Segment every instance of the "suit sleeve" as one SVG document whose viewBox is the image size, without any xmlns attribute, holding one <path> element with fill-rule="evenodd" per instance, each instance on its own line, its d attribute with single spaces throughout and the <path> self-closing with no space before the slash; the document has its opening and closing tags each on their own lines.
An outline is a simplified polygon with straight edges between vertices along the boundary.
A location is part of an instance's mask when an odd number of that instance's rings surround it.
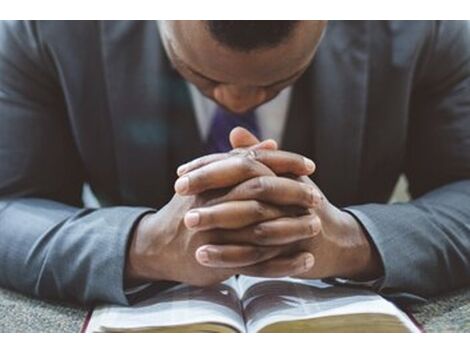
<svg viewBox="0 0 470 352">
<path fill-rule="evenodd" d="M 84 179 L 84 172 L 68 126 L 67 113 L 59 83 L 46 47 L 41 42 L 41 37 L 34 23 L 19 23 L 0 22 L 0 285 L 44 298 L 70 300 L 87 304 L 102 301 L 126 304 L 127 300 L 123 289 L 123 275 L 129 236 L 136 222 L 151 209 L 127 207 L 114 207 L 99 209 L 84 209 L 81 203 L 81 192 Z"/>
<path fill-rule="evenodd" d="M 365 228 L 376 247 L 383 261 L 385 273 L 384 277 L 376 283 L 377 290 L 385 294 L 401 292 L 426 297 L 470 284 L 470 29 L 469 22 L 454 21 L 438 23 L 433 26 L 432 43 L 421 67 L 417 68 L 416 83 L 411 102 L 407 157 L 405 171 L 413 200 L 408 203 L 359 205 L 346 208 Z"/>
</svg>

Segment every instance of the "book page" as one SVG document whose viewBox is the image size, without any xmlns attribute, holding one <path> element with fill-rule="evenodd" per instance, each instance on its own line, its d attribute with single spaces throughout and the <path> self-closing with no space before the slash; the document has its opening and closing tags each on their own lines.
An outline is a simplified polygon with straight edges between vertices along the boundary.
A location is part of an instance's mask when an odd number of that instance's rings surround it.
<svg viewBox="0 0 470 352">
<path fill-rule="evenodd" d="M 167 332 L 171 327 L 179 327 L 193 324 L 214 323 L 230 326 L 241 332 L 246 331 L 241 310 L 241 306 L 235 288 L 236 280 L 232 278 L 223 283 L 209 288 L 202 288 L 181 284 L 168 289 L 155 295 L 150 298 L 130 306 L 107 305 L 99 308 L 94 311 L 87 331 L 149 331 L 165 327 Z"/>
<path fill-rule="evenodd" d="M 397 308 L 375 293 L 365 290 L 330 285 L 318 280 L 306 280 L 289 278 L 279 279 L 262 279 L 242 276 L 238 278 L 239 291 L 242 296 L 242 303 L 247 331 L 256 332 L 266 326 L 277 322 L 307 319 L 317 317 L 337 315 L 367 313 L 379 313 L 397 315 L 401 313 Z"/>
</svg>

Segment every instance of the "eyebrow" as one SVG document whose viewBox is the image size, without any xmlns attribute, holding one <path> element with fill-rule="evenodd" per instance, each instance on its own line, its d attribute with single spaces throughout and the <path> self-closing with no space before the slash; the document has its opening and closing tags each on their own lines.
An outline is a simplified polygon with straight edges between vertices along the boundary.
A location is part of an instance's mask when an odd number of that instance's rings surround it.
<svg viewBox="0 0 470 352">
<path fill-rule="evenodd" d="M 174 53 L 173 48 L 172 49 L 170 45 L 170 50 L 172 55 L 176 61 L 190 71 L 191 71 L 191 73 L 209 81 L 216 83 L 228 83 L 215 80 L 202 74 L 195 70 L 187 64 L 185 63 Z M 288 77 L 269 84 L 261 86 L 261 87 L 265 88 L 277 85 L 288 81 L 292 79 L 303 72 L 310 64 L 310 63 L 305 67 L 304 67 Z"/>
</svg>

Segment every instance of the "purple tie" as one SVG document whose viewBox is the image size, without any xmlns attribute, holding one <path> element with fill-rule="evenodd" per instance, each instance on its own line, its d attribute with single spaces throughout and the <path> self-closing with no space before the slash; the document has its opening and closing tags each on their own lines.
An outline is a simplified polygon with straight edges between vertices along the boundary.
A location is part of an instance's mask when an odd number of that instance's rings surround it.
<svg viewBox="0 0 470 352">
<path fill-rule="evenodd" d="M 229 135 L 232 129 L 238 126 L 244 127 L 252 133 L 259 139 L 259 128 L 257 124 L 255 112 L 253 110 L 240 115 L 232 113 L 221 107 L 217 106 L 209 133 L 206 145 L 206 151 L 210 153 L 229 152 L 232 148 L 229 139 Z"/>
</svg>

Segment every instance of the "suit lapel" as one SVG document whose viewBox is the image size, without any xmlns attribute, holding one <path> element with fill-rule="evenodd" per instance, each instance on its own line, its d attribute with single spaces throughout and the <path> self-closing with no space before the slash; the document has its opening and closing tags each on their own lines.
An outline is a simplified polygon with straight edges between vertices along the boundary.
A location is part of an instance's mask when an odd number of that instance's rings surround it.
<svg viewBox="0 0 470 352">
<path fill-rule="evenodd" d="M 295 83 L 292 90 L 287 119 L 283 134 L 281 149 L 301 154 L 313 159 L 315 158 L 314 129 L 314 118 L 312 110 L 311 91 L 311 74 L 312 66 L 310 66 L 302 76 Z"/>
<path fill-rule="evenodd" d="M 204 144 L 199 133 L 199 130 L 189 89 L 186 82 L 180 76 L 175 69 L 169 67 L 169 61 L 166 59 L 167 69 L 171 81 L 173 82 L 172 95 L 169 100 L 168 112 L 169 110 L 170 139 L 169 148 L 171 174 L 170 181 L 173 184 L 176 179 L 176 170 L 178 166 L 205 154 Z"/>
<path fill-rule="evenodd" d="M 167 203 L 173 193 L 174 165 L 179 163 L 181 158 L 191 158 L 191 153 L 197 153 L 198 137 L 193 116 L 191 114 L 189 95 L 183 80 L 173 74 L 163 49 L 155 22 L 104 21 L 101 25 L 103 56 L 111 122 L 114 141 L 118 181 L 120 185 L 122 201 L 126 204 L 159 207 Z M 183 145 L 192 152 L 186 153 L 181 151 Z M 177 144 L 176 152 L 172 151 Z"/>
<path fill-rule="evenodd" d="M 358 198 L 364 126 L 367 109 L 368 66 L 368 50 L 369 42 L 367 26 L 367 22 L 352 22 L 348 23 L 330 22 L 322 42 L 319 47 L 311 67 L 306 73 L 309 82 L 302 82 L 303 89 L 309 89 L 309 98 L 293 99 L 289 119 L 299 119 L 298 115 L 302 114 L 304 119 L 308 119 L 313 135 L 313 142 L 304 139 L 305 144 L 314 143 L 309 149 L 317 165 L 317 169 L 314 179 L 319 186 L 333 203 L 340 206 L 352 203 Z M 291 140 L 296 136 L 289 136 Z"/>
</svg>

